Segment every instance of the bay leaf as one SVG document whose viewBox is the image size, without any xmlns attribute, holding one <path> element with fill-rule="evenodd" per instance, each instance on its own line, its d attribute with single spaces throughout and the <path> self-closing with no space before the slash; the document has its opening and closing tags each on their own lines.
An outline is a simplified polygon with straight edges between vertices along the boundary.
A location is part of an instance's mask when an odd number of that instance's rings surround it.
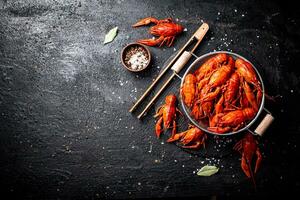
<svg viewBox="0 0 300 200">
<path fill-rule="evenodd" d="M 218 172 L 219 170 L 219 168 L 215 166 L 211 166 L 208 165 L 204 166 L 197 172 L 198 177 L 199 176 L 210 176 Z"/>
<path fill-rule="evenodd" d="M 113 41 L 117 34 L 118 28 L 119 27 L 116 27 L 112 29 L 105 35 L 104 44 L 106 44 Z"/>
</svg>

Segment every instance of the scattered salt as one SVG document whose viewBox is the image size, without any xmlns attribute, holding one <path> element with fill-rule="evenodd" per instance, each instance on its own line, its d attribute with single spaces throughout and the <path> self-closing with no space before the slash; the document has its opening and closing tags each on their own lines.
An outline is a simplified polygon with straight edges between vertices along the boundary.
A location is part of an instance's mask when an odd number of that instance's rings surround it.
<svg viewBox="0 0 300 200">
<path fill-rule="evenodd" d="M 149 149 L 148 153 L 151 153 L 152 151 L 152 147 L 151 143 Z"/>
</svg>

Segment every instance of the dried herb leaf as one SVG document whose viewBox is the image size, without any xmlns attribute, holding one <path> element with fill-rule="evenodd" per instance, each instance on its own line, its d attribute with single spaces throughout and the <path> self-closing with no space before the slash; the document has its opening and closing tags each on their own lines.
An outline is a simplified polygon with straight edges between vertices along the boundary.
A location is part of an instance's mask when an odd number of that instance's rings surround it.
<svg viewBox="0 0 300 200">
<path fill-rule="evenodd" d="M 198 177 L 199 176 L 210 176 L 218 172 L 219 170 L 219 168 L 215 166 L 211 166 L 207 165 L 203 167 L 197 172 Z"/>
<path fill-rule="evenodd" d="M 119 27 L 116 27 L 112 29 L 105 35 L 104 44 L 108 43 L 113 41 L 117 34 L 118 28 Z"/>
</svg>

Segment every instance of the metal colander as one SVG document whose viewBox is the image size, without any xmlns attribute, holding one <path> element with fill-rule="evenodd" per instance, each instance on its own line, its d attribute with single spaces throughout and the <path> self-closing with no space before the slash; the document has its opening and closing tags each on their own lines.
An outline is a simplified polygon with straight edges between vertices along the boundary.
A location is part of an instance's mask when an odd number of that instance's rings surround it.
<svg viewBox="0 0 300 200">
<path fill-rule="evenodd" d="M 262 135 L 263 133 L 271 123 L 274 119 L 270 113 L 264 108 L 265 96 L 264 92 L 265 92 L 263 81 L 258 71 L 254 65 L 248 60 L 240 55 L 239 55 L 235 53 L 224 51 L 215 51 L 217 52 L 213 52 L 205 54 L 197 58 L 188 68 L 184 74 L 181 81 L 181 88 L 183 85 L 183 83 L 187 74 L 192 73 L 200 66 L 206 61 L 210 58 L 216 55 L 221 53 L 225 53 L 231 56 L 235 59 L 240 58 L 252 64 L 252 65 L 255 70 L 261 84 L 263 94 L 262 96 L 262 100 L 258 111 L 255 117 L 250 121 L 242 128 L 236 131 L 222 134 L 219 134 L 208 130 L 207 128 L 208 128 L 206 124 L 200 121 L 195 120 L 190 114 L 191 110 L 184 104 L 182 96 L 180 99 L 181 99 L 181 104 L 184 111 L 184 112 L 190 121 L 196 126 L 202 130 L 208 133 L 215 135 L 222 135 L 224 136 L 233 135 L 243 131 L 247 130 L 254 134 Z M 264 109 L 265 109 L 268 114 L 265 117 L 261 122 L 254 132 L 249 129 L 252 124 L 257 120 L 259 115 L 261 114 Z"/>
</svg>

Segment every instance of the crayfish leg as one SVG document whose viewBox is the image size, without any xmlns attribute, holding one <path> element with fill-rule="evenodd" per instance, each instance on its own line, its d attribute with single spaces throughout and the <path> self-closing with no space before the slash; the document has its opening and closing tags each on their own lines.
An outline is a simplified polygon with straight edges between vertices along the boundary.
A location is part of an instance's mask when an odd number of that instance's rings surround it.
<svg viewBox="0 0 300 200">
<path fill-rule="evenodd" d="M 219 88 L 218 86 L 215 90 L 215 91 L 209 93 L 204 96 L 200 101 L 202 102 L 214 100 L 217 96 L 221 90 L 220 86 Z"/>
<path fill-rule="evenodd" d="M 170 40 L 169 42 L 168 40 L 169 44 L 168 42 L 168 47 L 169 47 L 173 44 L 175 37 L 171 37 Z"/>
<path fill-rule="evenodd" d="M 158 23 L 168 23 L 172 22 L 172 18 L 165 18 L 167 19 L 158 20 Z"/>
<path fill-rule="evenodd" d="M 159 47 L 163 46 L 164 42 L 169 48 L 171 46 L 175 37 L 165 37 L 161 43 L 160 43 Z M 163 37 L 162 35 L 161 37 Z"/>
<path fill-rule="evenodd" d="M 242 144 L 243 146 L 243 141 L 241 140 L 239 141 L 234 145 L 233 149 L 239 152 L 240 153 L 242 153 L 242 148 L 243 148 Z"/>
<path fill-rule="evenodd" d="M 207 129 L 210 131 L 222 134 L 223 133 L 229 132 L 228 131 L 232 128 L 230 127 L 208 127 Z"/>
</svg>

